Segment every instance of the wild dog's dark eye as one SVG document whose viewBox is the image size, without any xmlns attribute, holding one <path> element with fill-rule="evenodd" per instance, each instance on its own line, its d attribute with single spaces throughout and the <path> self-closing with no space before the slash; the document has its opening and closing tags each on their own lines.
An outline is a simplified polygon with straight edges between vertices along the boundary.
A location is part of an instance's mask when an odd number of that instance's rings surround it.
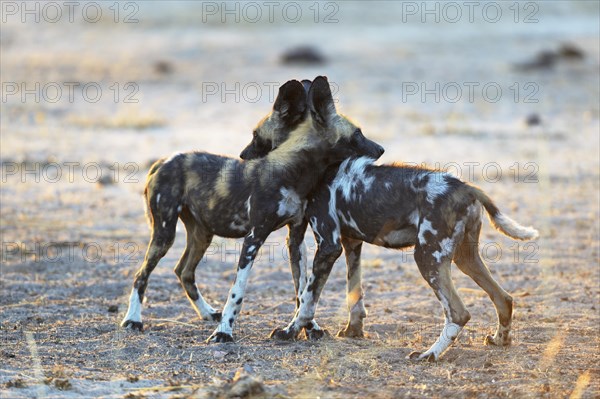
<svg viewBox="0 0 600 399">
<path fill-rule="evenodd" d="M 257 130 L 254 130 L 253 133 L 253 137 L 256 138 L 258 134 Z"/>
<path fill-rule="evenodd" d="M 362 134 L 362 132 L 360 128 L 358 128 L 353 132 L 353 136 L 356 137 L 357 137 Z"/>
</svg>

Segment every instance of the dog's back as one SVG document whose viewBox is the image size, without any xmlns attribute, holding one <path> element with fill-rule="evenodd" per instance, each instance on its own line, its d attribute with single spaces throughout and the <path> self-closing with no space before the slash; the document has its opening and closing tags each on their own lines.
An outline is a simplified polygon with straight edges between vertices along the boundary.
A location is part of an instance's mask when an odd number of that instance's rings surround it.
<svg viewBox="0 0 600 399">
<path fill-rule="evenodd" d="M 234 238 L 243 237 L 249 231 L 247 203 L 256 170 L 254 162 L 243 162 L 229 157 L 202 152 L 190 152 L 177 154 L 168 159 L 157 161 L 150 169 L 146 183 L 145 196 L 147 207 L 151 210 L 149 218 L 151 222 L 157 223 L 151 219 L 157 214 L 167 218 L 172 214 L 175 218 L 184 210 L 188 210 L 196 221 L 208 227 L 211 233 L 221 236 Z"/>
<path fill-rule="evenodd" d="M 535 238 L 536 232 L 528 228 L 523 228 L 501 213 L 489 197 L 477 188 L 462 181 L 445 172 L 421 167 L 415 167 L 401 164 L 385 165 L 374 165 L 371 158 L 356 158 L 344 161 L 339 168 L 330 168 L 323 183 L 314 194 L 307 210 L 307 216 L 322 220 L 326 218 L 332 218 L 343 236 L 390 248 L 402 248 L 415 245 L 418 239 L 417 228 L 421 223 L 443 225 L 449 230 L 440 233 L 451 234 L 456 222 L 466 215 L 469 207 L 477 202 L 485 207 L 494 226 L 503 233 L 517 239 L 526 239 Z"/>
</svg>

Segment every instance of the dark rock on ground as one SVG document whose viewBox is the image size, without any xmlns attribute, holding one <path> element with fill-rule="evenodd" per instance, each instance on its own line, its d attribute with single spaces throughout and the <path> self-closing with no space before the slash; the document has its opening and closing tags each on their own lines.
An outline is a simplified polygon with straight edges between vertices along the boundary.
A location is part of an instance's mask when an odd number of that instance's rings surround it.
<svg viewBox="0 0 600 399">
<path fill-rule="evenodd" d="M 281 57 L 281 62 L 284 64 L 322 64 L 326 62 L 325 58 L 316 48 L 309 46 L 301 46 L 287 50 Z"/>
</svg>

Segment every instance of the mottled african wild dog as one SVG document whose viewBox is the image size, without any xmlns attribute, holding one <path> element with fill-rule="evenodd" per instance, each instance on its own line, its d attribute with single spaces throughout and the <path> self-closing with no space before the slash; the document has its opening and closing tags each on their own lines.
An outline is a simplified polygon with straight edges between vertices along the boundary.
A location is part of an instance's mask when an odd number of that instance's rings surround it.
<svg viewBox="0 0 600 399">
<path fill-rule="evenodd" d="M 410 359 L 437 360 L 456 338 L 471 317 L 454 288 L 450 273 L 452 260 L 489 295 L 496 309 L 498 320 L 496 335 L 486 337 L 486 343 L 492 345 L 509 345 L 513 302 L 511 296 L 503 290 L 493 278 L 478 252 L 482 207 L 486 210 L 493 225 L 501 232 L 513 238 L 523 240 L 536 238 L 538 233 L 534 228 L 522 226 L 500 212 L 489 197 L 479 189 L 440 171 L 399 165 L 373 165 L 373 159 L 362 157 L 345 160 L 339 167 L 331 167 L 325 176 L 324 182 L 309 198 L 304 223 L 291 230 L 289 239 L 290 263 L 294 274 L 305 274 L 305 266 L 298 263 L 298 253 L 302 252 L 304 234 L 302 229 L 310 222 L 317 244 L 312 274 L 303 290 L 299 286 L 299 306 L 291 323 L 284 329 L 275 329 L 271 336 L 277 339 L 295 339 L 303 328 L 310 329 L 309 338 L 322 336 L 317 323 L 313 320 L 319 297 L 333 265 L 344 248 L 347 267 L 347 300 L 349 319 L 347 326 L 337 334 L 342 337 L 363 337 L 364 308 L 360 259 L 362 242 L 397 249 L 415 246 L 414 258 L 422 275 L 434 291 L 444 310 L 446 323 L 438 340 L 425 353 L 411 352 Z M 268 138 L 261 137 L 262 148 L 268 148 Z"/>
<path fill-rule="evenodd" d="M 210 342 L 232 342 L 233 324 L 241 309 L 248 275 L 259 249 L 271 232 L 285 225 L 295 225 L 302 221 L 307 196 L 319 182 L 327 167 L 350 156 L 380 156 L 383 150 L 378 144 L 366 139 L 358 144 L 350 138 L 355 129 L 354 125 L 336 113 L 328 82 L 325 77 L 317 77 L 307 93 L 300 82 L 293 80 L 286 83 L 280 89 L 271 114 L 262 120 L 254 132 L 255 136 L 268 137 L 287 137 L 284 141 L 271 140 L 278 145 L 264 158 L 245 162 L 222 156 L 198 152 L 179 154 L 154 164 L 148 174 L 145 196 L 152 234 L 144 262 L 136 275 L 130 298 L 129 309 L 121 326 L 142 329 L 141 306 L 149 275 L 173 243 L 178 217 L 184 222 L 187 234 L 187 245 L 175 271 L 191 303 L 202 319 L 222 321 L 208 340 Z M 204 300 L 195 283 L 195 269 L 215 235 L 234 238 L 245 237 L 237 269 L 237 275 L 222 314 L 216 311 Z"/>
</svg>

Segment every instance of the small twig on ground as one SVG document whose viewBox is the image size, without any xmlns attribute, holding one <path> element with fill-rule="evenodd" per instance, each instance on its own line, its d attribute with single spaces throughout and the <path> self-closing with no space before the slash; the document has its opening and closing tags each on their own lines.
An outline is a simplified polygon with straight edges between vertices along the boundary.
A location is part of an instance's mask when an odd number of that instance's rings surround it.
<svg viewBox="0 0 600 399">
<path fill-rule="evenodd" d="M 186 326 L 191 327 L 196 327 L 198 326 L 189 323 L 181 322 L 176 320 L 168 319 L 152 318 L 148 319 L 153 321 L 160 322 L 164 322 L 177 324 Z"/>
<path fill-rule="evenodd" d="M 246 335 L 242 337 L 235 342 L 240 342 L 244 340 L 250 336 L 251 335 Z"/>
</svg>

